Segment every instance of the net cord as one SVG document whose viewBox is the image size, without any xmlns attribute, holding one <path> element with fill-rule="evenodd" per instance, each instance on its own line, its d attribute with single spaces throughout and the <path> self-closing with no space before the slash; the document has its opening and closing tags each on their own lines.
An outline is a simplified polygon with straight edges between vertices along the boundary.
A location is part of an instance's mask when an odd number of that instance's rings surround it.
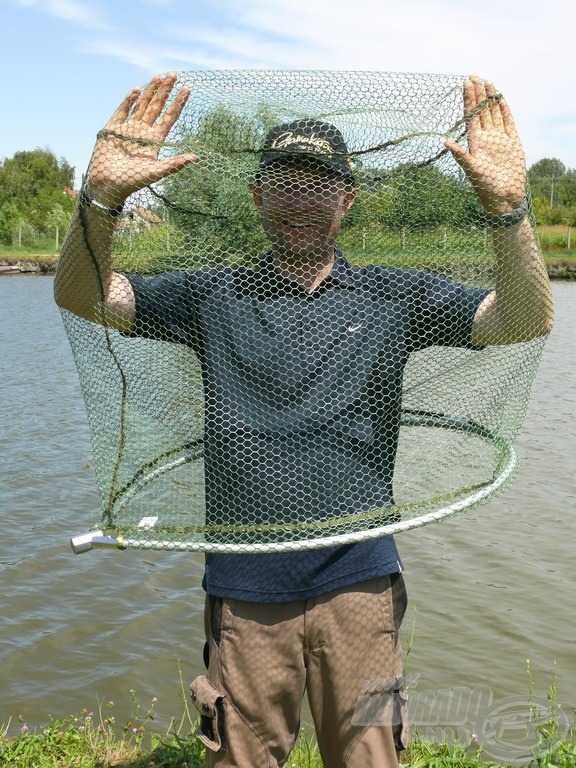
<svg viewBox="0 0 576 768">
<path fill-rule="evenodd" d="M 503 95 L 499 93 L 494 95 L 488 95 L 462 118 L 457 121 L 446 131 L 439 135 L 443 137 L 453 136 L 457 139 L 464 138 L 466 131 L 466 127 L 474 116 L 479 114 L 493 103 L 497 103 L 503 99 Z M 101 129 L 97 134 L 97 139 L 111 137 L 140 146 L 155 148 L 159 150 L 166 147 L 181 150 L 183 146 L 182 142 L 172 142 L 166 141 L 162 142 L 155 140 L 126 136 L 110 129 Z M 416 131 L 385 142 L 362 149 L 347 151 L 346 156 L 351 157 L 369 154 L 395 147 L 415 138 L 430 136 L 434 132 L 426 131 Z M 241 154 L 260 155 L 263 150 L 262 146 L 257 148 L 229 149 L 230 154 Z M 331 152 L 333 156 L 338 156 L 339 152 Z M 275 152 L 283 152 L 278 147 Z M 440 154 L 444 155 L 448 151 L 444 151 Z M 457 128 L 461 130 L 457 134 Z M 439 155 L 431 160 L 437 159 Z"/>
<path fill-rule="evenodd" d="M 121 382 L 121 403 L 118 448 L 111 481 L 109 486 L 110 494 L 107 502 L 103 505 L 102 520 L 104 525 L 112 525 L 111 507 L 114 499 L 114 493 L 126 443 L 126 406 L 128 383 L 120 362 L 115 352 L 110 336 L 111 329 L 106 317 L 106 308 L 104 284 L 101 268 L 91 243 L 88 231 L 87 217 L 85 208 L 80 204 L 78 210 L 84 244 L 94 268 L 97 279 L 100 296 L 100 304 L 99 308 L 100 316 L 99 322 L 104 329 L 106 348 L 118 372 Z"/>
<path fill-rule="evenodd" d="M 119 534 L 115 537 L 108 535 L 105 541 L 100 541 L 98 546 L 115 546 L 121 549 L 135 549 L 230 553 L 266 553 L 324 548 L 367 540 L 411 530 L 452 516 L 491 498 L 508 484 L 514 475 L 518 465 L 518 456 L 512 443 L 496 437 L 483 426 L 468 420 L 424 412 L 406 411 L 402 419 L 402 425 L 408 427 L 430 427 L 454 430 L 473 434 L 494 444 L 500 452 L 499 471 L 491 483 L 471 489 L 466 497 L 432 512 L 426 513 L 412 519 L 390 522 L 381 526 L 362 531 L 305 540 L 244 544 L 189 541 L 164 541 L 160 539 L 142 538 L 129 534 Z M 199 457 L 198 452 L 193 455 L 183 456 L 154 469 L 146 475 L 139 473 L 124 488 L 124 494 L 116 499 L 116 512 L 145 487 L 160 476 Z M 390 507 L 372 514 L 388 513 L 393 509 L 402 509 Z"/>
</svg>

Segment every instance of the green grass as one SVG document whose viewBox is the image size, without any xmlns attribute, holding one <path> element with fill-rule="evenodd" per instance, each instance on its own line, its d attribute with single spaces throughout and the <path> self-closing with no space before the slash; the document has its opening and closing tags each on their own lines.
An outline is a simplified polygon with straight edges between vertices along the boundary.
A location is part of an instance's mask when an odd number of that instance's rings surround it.
<svg viewBox="0 0 576 768">
<path fill-rule="evenodd" d="M 358 236 L 343 232 L 340 244 L 352 262 L 360 265 L 384 262 L 392 266 L 423 266 L 434 269 L 456 268 L 454 254 L 458 254 L 457 262 L 461 267 L 469 263 L 479 266 L 479 255 L 491 259 L 487 236 L 481 231 L 455 232 L 442 228 L 438 230 L 405 234 L 388 232 L 384 252 L 381 243 L 372 243 L 369 233 L 363 248 L 358 246 Z M 576 227 L 571 238 L 571 248 L 567 249 L 567 228 L 562 226 L 537 227 L 546 265 L 553 276 L 572 277 L 572 268 L 576 266 Z M 159 227 L 146 237 L 135 238 L 129 251 L 125 243 L 117 256 L 118 266 L 124 270 L 155 271 L 157 266 L 156 262 L 166 246 L 166 228 Z M 14 263 L 20 261 L 55 265 L 59 256 L 54 249 L 54 240 L 40 239 L 32 246 L 17 247 L 0 245 L 0 262 Z M 170 238 L 171 254 L 178 253 L 184 246 L 173 232 Z M 165 261 L 169 261 L 169 256 L 164 256 Z M 179 269 L 182 264 L 175 264 Z"/>
<path fill-rule="evenodd" d="M 568 250 L 569 232 L 570 230 L 570 251 L 576 250 L 576 228 L 569 228 L 564 225 L 548 225 L 537 227 L 538 234 L 543 251 L 553 251 L 555 250 L 564 251 Z"/>
<path fill-rule="evenodd" d="M 40 238 L 32 245 L 20 246 L 9 246 L 0 244 L 0 261 L 4 260 L 15 261 L 39 261 L 56 262 L 58 258 L 58 254 L 55 249 L 54 239 Z"/>
<path fill-rule="evenodd" d="M 117 730 L 108 716 L 98 721 L 85 713 L 52 723 L 35 733 L 25 731 L 10 739 L 0 731 L 0 765 L 8 768 L 199 768 L 203 765 L 204 753 L 202 745 L 194 736 L 192 729 L 186 735 L 173 731 L 163 736 L 147 734 L 143 726 L 131 726 Z M 408 768 L 494 768 L 503 764 L 482 758 L 480 750 L 474 742 L 468 745 L 424 742 L 415 737 L 402 757 L 402 764 Z M 573 741 L 560 743 L 552 752 L 524 764 L 528 768 L 573 768 L 576 764 L 576 746 Z M 288 768 L 323 768 L 317 746 L 313 740 L 302 737 L 287 762 Z"/>
<path fill-rule="evenodd" d="M 135 693 L 131 691 L 133 710 L 131 718 L 122 726 L 115 722 L 113 702 L 99 702 L 96 713 L 86 710 L 77 715 L 54 721 L 32 733 L 22 722 L 0 728 L 0 767 L 5 768 L 200 768 L 204 763 L 204 747 L 194 735 L 195 723 L 188 701 L 180 670 L 180 685 L 184 708 L 179 721 L 173 721 L 165 735 L 148 731 L 154 716 L 155 698 L 144 711 L 139 705 Z M 483 757 L 476 738 L 472 736 L 467 743 L 439 743 L 422 740 L 414 732 L 408 748 L 402 755 L 402 765 L 406 768 L 494 768 L 506 765 Z M 576 764 L 576 733 L 573 729 L 566 737 L 555 720 L 538 727 L 539 744 L 536 758 L 521 763 L 527 768 L 574 768 Z M 304 735 L 300 738 L 287 763 L 287 768 L 323 768 L 318 748 L 313 738 Z M 550 703 L 556 705 L 556 670 L 548 695 Z M 555 745 L 550 752 L 543 745 Z M 9 730 L 17 732 L 9 737 Z M 514 768 L 520 764 L 516 758 Z"/>
<path fill-rule="evenodd" d="M 569 265 L 576 265 L 576 249 L 571 249 L 570 251 L 558 249 L 553 251 L 543 251 L 544 260 L 547 265 L 562 263 Z"/>
</svg>

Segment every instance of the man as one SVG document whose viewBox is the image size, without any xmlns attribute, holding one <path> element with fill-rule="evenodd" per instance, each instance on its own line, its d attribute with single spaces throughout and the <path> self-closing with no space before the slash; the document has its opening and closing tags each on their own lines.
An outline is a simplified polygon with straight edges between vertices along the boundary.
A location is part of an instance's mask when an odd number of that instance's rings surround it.
<svg viewBox="0 0 576 768">
<path fill-rule="evenodd" d="M 197 160 L 192 153 L 158 161 L 156 145 L 164 140 L 190 94 L 184 87 L 165 110 L 176 76 L 155 77 L 145 91 L 133 90 L 116 111 L 96 145 L 78 211 L 63 249 L 55 285 L 56 300 L 63 307 L 95 322 L 105 321 L 125 333 L 191 345 L 201 361 L 206 397 L 205 453 L 207 513 L 211 522 L 225 522 L 230 507 L 252 522 L 316 520 L 328 510 L 338 514 L 392 504 L 392 478 L 399 426 L 402 372 L 410 351 L 434 344 L 471 347 L 519 342 L 548 332 L 553 321 L 548 281 L 526 213 L 524 157 L 507 104 L 475 76 L 464 84 L 464 105 L 468 120 L 468 150 L 451 141 L 446 143 L 476 189 L 493 232 L 497 266 L 494 292 L 474 291 L 419 271 L 352 267 L 333 245 L 341 223 L 356 197 L 342 134 L 326 123 L 304 120 L 277 127 L 268 135 L 252 195 L 272 247 L 257 269 L 168 273 L 149 280 L 112 271 L 111 244 L 115 222 L 127 195 Z M 199 735 L 206 745 L 208 766 L 284 766 L 298 732 L 302 697 L 307 690 L 323 761 L 330 766 L 396 768 L 405 737 L 401 693 L 402 663 L 398 634 L 406 606 L 401 563 L 391 536 L 370 541 L 307 552 L 250 555 L 208 554 L 205 572 L 208 673 L 192 682 L 191 693 L 202 719 Z M 388 721 L 368 726 L 354 726 L 354 710 L 363 685 L 369 680 L 387 680 L 391 695 Z M 476 109 L 488 99 L 488 109 Z"/>
</svg>

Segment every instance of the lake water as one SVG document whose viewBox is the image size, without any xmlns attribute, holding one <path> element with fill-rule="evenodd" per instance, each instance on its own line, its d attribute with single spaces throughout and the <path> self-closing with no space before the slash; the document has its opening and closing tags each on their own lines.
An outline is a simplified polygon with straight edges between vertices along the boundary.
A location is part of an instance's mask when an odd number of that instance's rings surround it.
<svg viewBox="0 0 576 768">
<path fill-rule="evenodd" d="M 87 530 L 95 519 L 98 507 L 86 420 L 75 369 L 57 308 L 53 305 L 51 277 L 4 276 L 0 280 L 0 367 L 1 371 L 0 450 L 0 597 L 2 630 L 0 636 L 0 725 L 21 715 L 30 727 L 113 700 L 116 720 L 121 723 L 132 714 L 131 688 L 144 709 L 157 697 L 155 726 L 161 730 L 182 713 L 179 667 L 186 684 L 202 670 L 202 556 L 176 553 L 99 550 L 75 558 L 68 545 L 69 535 Z M 522 468 L 513 487 L 500 498 L 473 513 L 401 535 L 398 540 L 406 569 L 410 605 L 404 627 L 404 646 L 412 642 L 407 671 L 420 675 L 417 685 L 420 690 L 488 685 L 496 698 L 528 694 L 528 659 L 536 694 L 545 696 L 557 663 L 559 701 L 568 713 L 576 704 L 576 554 L 576 284 L 554 284 L 558 322 L 544 354 L 526 422 L 518 442 Z"/>
</svg>

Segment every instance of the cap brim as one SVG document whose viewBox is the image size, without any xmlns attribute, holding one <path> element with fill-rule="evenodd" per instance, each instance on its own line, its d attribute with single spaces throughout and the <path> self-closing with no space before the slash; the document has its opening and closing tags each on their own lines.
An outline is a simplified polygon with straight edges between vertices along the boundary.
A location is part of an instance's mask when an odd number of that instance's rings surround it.
<svg viewBox="0 0 576 768">
<path fill-rule="evenodd" d="M 336 174 L 352 181 L 354 180 L 353 173 L 344 159 L 340 160 L 338 158 L 324 157 L 314 154 L 303 152 L 276 152 L 273 151 L 264 153 L 260 159 L 259 168 L 262 169 L 267 167 L 272 164 L 282 160 L 289 161 L 297 160 L 310 162 L 317 165 L 325 168 L 332 173 Z"/>
</svg>

